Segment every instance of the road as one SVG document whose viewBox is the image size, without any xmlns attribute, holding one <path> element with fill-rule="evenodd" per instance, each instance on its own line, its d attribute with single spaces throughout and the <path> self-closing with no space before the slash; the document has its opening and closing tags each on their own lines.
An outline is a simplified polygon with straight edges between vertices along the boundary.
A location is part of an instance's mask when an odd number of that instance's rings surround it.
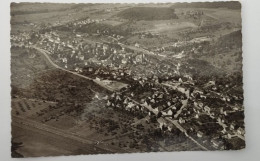
<svg viewBox="0 0 260 161">
<path fill-rule="evenodd" d="M 47 51 L 34 46 L 32 47 L 37 50 L 45 56 L 51 65 L 52 65 L 56 68 L 72 74 L 83 78 L 89 80 L 93 81 L 104 88 L 107 89 L 107 90 L 112 92 L 113 91 L 112 88 L 109 87 L 105 85 L 99 81 L 98 81 L 94 79 L 80 74 L 76 72 L 73 72 L 69 70 L 63 68 L 54 63 L 49 56 L 50 53 Z"/>
<path fill-rule="evenodd" d="M 166 55 L 156 54 L 153 52 L 147 50 L 143 48 L 130 45 L 127 45 L 120 42 L 118 42 L 118 46 L 119 45 L 122 47 L 131 49 L 137 52 L 139 52 L 143 53 L 147 55 L 156 56 L 158 58 L 166 58 Z M 99 44 L 106 43 L 111 43 L 105 40 L 101 39 L 102 42 L 98 41 L 94 41 L 89 39 L 85 39 L 84 41 L 90 43 L 101 43 Z M 106 36 L 113 39 L 117 41 L 118 41 L 117 39 L 111 36 Z"/>
<path fill-rule="evenodd" d="M 68 72 L 74 75 L 76 75 L 85 79 L 90 80 L 96 83 L 109 91 L 111 91 L 112 93 L 113 89 L 108 86 L 104 85 L 101 81 L 98 81 L 94 79 L 80 74 L 76 72 L 73 72 L 69 70 L 63 68 L 54 63 L 49 56 L 51 53 L 49 51 L 39 48 L 35 46 L 30 46 L 30 47 L 35 49 L 37 50 L 45 56 L 51 65 L 58 69 Z M 12 46 L 19 46 L 20 48 L 20 45 L 16 44 L 12 44 Z"/>
<path fill-rule="evenodd" d="M 182 93 L 186 95 L 187 99 L 186 100 L 182 100 L 182 106 L 177 112 L 174 116 L 174 118 L 178 118 L 178 117 L 181 113 L 183 109 L 187 106 L 188 100 L 189 96 L 190 98 L 189 93 L 189 91 L 184 89 L 185 88 L 179 87 L 177 87 L 179 84 L 175 86 L 165 83 L 160 83 L 164 86 L 169 87 L 175 90 L 177 90 Z"/>
<path fill-rule="evenodd" d="M 215 122 L 217 123 L 224 129 L 226 129 L 228 126 L 224 123 L 223 123 L 220 121 Z M 236 136 L 245 141 L 245 137 L 239 134 L 236 134 L 232 136 Z M 215 116 L 213 116 L 210 114 L 206 112 L 203 113 L 205 114 L 212 118 L 212 119 L 216 119 Z M 193 105 L 198 108 L 200 108 L 196 105 Z"/>
<path fill-rule="evenodd" d="M 174 118 L 178 118 L 178 117 L 181 113 L 183 109 L 187 106 L 188 100 L 187 99 L 182 101 L 182 106 L 181 107 L 174 116 Z"/>
<path fill-rule="evenodd" d="M 182 105 L 183 104 L 179 111 L 177 111 L 177 112 L 174 116 L 174 118 L 178 118 L 179 115 L 182 111 L 187 105 L 189 96 L 189 92 L 187 89 L 187 92 L 184 88 L 171 85 L 170 84 L 162 83 L 162 85 L 172 88 L 179 91 L 180 92 L 186 95 L 187 99 L 182 101 Z M 210 149 L 208 149 L 202 145 L 189 135 L 188 134 L 185 128 L 184 128 L 179 124 L 177 120 L 173 120 L 167 117 L 168 118 L 164 118 L 167 120 L 172 123 L 182 132 L 191 140 L 204 150 L 208 151 Z"/>
<path fill-rule="evenodd" d="M 182 132 L 191 140 L 204 150 L 206 151 L 210 150 L 208 149 L 202 145 L 189 135 L 188 134 L 186 130 L 187 129 L 185 129 L 179 124 L 177 120 L 173 120 L 169 118 L 164 118 L 174 124 L 178 129 Z"/>
<path fill-rule="evenodd" d="M 122 46 L 120 47 L 128 48 L 138 52 L 145 53 L 143 54 L 154 56 L 158 58 L 165 58 L 168 56 L 160 54 L 156 54 L 153 52 L 140 47 L 133 46 L 124 44 L 119 42 L 118 44 Z"/>
<path fill-rule="evenodd" d="M 210 149 L 208 149 L 199 143 L 194 139 L 190 136 L 188 135 L 186 129 L 183 128 L 177 121 L 178 120 L 173 120 L 169 118 L 165 117 L 167 118 L 163 118 L 163 119 L 171 122 L 172 123 L 182 132 L 192 141 L 204 150 L 208 151 Z M 141 104 L 138 102 L 130 98 L 129 98 L 130 100 L 139 105 L 144 107 L 149 110 L 149 111 L 154 113 L 156 116 L 158 112 L 154 110 L 154 109 L 149 106 L 142 104 Z"/>
<path fill-rule="evenodd" d="M 47 53 L 49 52 L 42 49 L 35 47 L 34 48 L 38 50 L 43 54 L 45 55 L 45 56 L 52 65 L 57 68 L 70 73 L 78 76 L 89 80 L 93 80 L 95 82 L 93 79 L 82 75 L 75 72 L 70 71 L 60 67 L 57 65 L 52 61 Z M 190 136 L 189 136 L 184 128 L 176 121 L 170 120 L 172 119 L 167 118 L 167 120 L 168 120 L 174 124 L 180 131 L 184 132 L 186 136 L 199 146 L 203 149 L 205 150 L 209 150 L 208 149 L 199 143 Z M 140 103 L 130 98 L 128 98 L 137 104 L 142 106 L 144 107 L 155 114 L 157 114 L 157 113 L 154 109 L 149 106 L 145 106 L 144 104 L 140 104 Z M 111 89 L 107 87 L 100 84 L 98 84 L 110 91 L 112 91 Z M 177 88 L 178 87 L 174 88 L 177 89 L 181 92 L 183 92 L 183 89 Z M 184 104 L 181 109 L 185 107 L 187 104 L 187 99 L 185 104 L 185 101 Z M 178 111 L 178 115 L 177 116 L 182 112 L 180 111 L 182 110 Z M 188 95 L 187 92 L 184 94 Z"/>
<path fill-rule="evenodd" d="M 100 84 L 95 81 L 94 80 L 94 79 L 88 77 L 75 72 L 70 71 L 63 68 L 54 63 L 51 59 L 48 54 L 51 54 L 47 51 L 34 46 L 31 47 L 37 50 L 45 56 L 50 63 L 52 65 L 56 68 L 70 73 L 78 76 L 88 80 L 91 80 L 108 90 L 111 91 L 113 90 L 104 85 Z M 187 134 L 185 129 L 179 124 L 175 121 L 171 120 L 172 119 L 166 118 L 168 119 L 180 130 L 185 133 L 186 136 L 199 146 L 203 149 L 205 150 L 209 150 L 207 148 L 200 144 L 190 136 Z M 155 114 L 157 114 L 157 113 L 154 109 L 149 106 L 143 105 L 145 104 L 140 104 L 140 103 L 130 98 L 128 98 L 137 104 L 142 106 L 144 107 Z M 183 91 L 183 89 L 175 88 L 178 89 L 179 91 Z"/>
</svg>

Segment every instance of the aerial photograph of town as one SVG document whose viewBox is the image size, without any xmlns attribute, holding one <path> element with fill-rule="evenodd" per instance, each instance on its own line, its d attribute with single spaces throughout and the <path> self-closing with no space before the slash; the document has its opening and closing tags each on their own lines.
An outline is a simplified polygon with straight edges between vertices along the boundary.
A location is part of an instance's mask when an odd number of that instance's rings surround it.
<svg viewBox="0 0 260 161">
<path fill-rule="evenodd" d="M 241 4 L 237 1 L 223 2 L 163 3 L 145 3 L 141 4 L 125 3 L 118 4 L 102 3 L 80 3 L 10 3 L 11 73 L 11 111 L 12 123 L 11 156 L 15 158 L 28 157 L 74 155 L 155 152 L 237 150 L 245 148 L 245 134 L 243 96 Z"/>
</svg>

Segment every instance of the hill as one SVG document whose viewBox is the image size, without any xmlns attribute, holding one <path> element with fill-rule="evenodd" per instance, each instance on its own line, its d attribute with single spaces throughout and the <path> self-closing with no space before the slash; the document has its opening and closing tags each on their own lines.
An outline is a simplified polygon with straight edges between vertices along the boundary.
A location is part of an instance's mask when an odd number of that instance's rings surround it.
<svg viewBox="0 0 260 161">
<path fill-rule="evenodd" d="M 173 8 L 159 7 L 134 7 L 122 11 L 118 13 L 118 16 L 125 19 L 134 20 L 163 20 L 176 19 L 179 17 L 175 14 L 175 10 Z"/>
<path fill-rule="evenodd" d="M 234 46 L 236 48 L 241 47 L 242 45 L 242 35 L 241 30 L 238 30 L 223 36 L 219 39 L 219 44 L 218 42 L 219 47 L 230 47 L 230 48 Z"/>
<path fill-rule="evenodd" d="M 186 3 L 188 2 L 182 3 L 177 3 L 172 6 L 174 8 L 222 8 L 237 9 L 241 9 L 241 3 L 238 1 L 233 1 L 231 2 L 198 2 Z"/>
</svg>

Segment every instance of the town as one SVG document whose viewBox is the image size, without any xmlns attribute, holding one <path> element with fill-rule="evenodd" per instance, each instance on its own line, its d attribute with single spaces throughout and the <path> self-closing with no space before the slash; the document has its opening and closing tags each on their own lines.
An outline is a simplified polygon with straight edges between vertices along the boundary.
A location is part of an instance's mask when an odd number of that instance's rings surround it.
<svg viewBox="0 0 260 161">
<path fill-rule="evenodd" d="M 47 4 L 23 4 L 34 7 L 36 12 L 28 13 L 24 10 L 23 5 L 11 4 L 12 26 L 11 36 L 12 86 L 12 102 L 13 136 L 18 135 L 20 130 L 25 134 L 24 138 L 18 140 L 24 144 L 25 150 L 13 151 L 14 157 L 25 156 L 113 153 L 163 151 L 208 150 L 237 150 L 245 147 L 245 138 L 242 71 L 242 45 L 240 8 L 228 8 L 232 5 L 241 5 L 237 2 L 218 2 L 226 3 L 227 7 L 219 8 L 215 6 L 202 8 L 189 6 L 184 7 L 180 4 L 170 4 L 134 6 L 126 4 L 113 4 L 79 5 L 73 4 L 59 5 L 61 14 L 59 19 L 51 17 L 49 25 L 42 20 L 30 19 L 25 16 L 35 14 L 42 7 L 50 8 L 46 13 L 57 12 Z M 34 131 L 41 131 L 38 141 L 47 149 L 53 146 L 51 142 L 46 143 L 45 136 L 68 138 L 67 142 L 73 143 L 73 147 L 69 148 L 67 144 L 61 140 L 54 143 L 57 150 L 44 152 L 28 152 L 25 145 L 36 144 L 29 141 L 28 137 L 37 135 Z M 152 10 L 160 12 L 159 17 L 153 16 Z M 231 15 L 226 16 L 221 14 L 222 10 Z M 78 12 L 86 12 L 85 16 Z M 23 29 L 24 25 L 31 29 Z M 69 13 L 64 12 L 69 7 Z M 228 20 L 233 16 L 233 21 Z M 27 20 L 21 21 L 22 17 Z"/>
</svg>

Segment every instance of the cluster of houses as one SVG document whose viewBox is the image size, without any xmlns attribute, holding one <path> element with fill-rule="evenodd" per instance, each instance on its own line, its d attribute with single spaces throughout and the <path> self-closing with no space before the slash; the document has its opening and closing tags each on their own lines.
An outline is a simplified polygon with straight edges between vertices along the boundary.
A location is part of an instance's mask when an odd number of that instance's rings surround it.
<svg viewBox="0 0 260 161">
<path fill-rule="evenodd" d="M 174 54 L 178 54 L 179 53 L 184 54 L 184 52 L 187 56 L 187 54 L 192 52 L 193 53 L 197 53 L 201 52 L 202 45 L 200 44 L 203 44 L 211 42 L 212 39 L 209 37 L 197 37 L 199 38 L 194 38 L 190 40 L 180 41 L 175 42 L 171 45 L 167 46 L 159 47 L 154 48 L 153 51 L 161 53 L 164 52 L 170 52 Z"/>
<path fill-rule="evenodd" d="M 87 18 L 89 19 L 81 20 L 80 20 L 67 24 L 67 27 L 70 27 L 75 34 L 76 29 L 79 29 L 85 26 L 87 26 L 93 24 L 99 24 L 107 20 L 105 19 L 93 19 Z M 124 38 L 124 36 L 117 34 L 113 32 L 112 32 L 110 28 L 106 28 L 98 29 L 99 28 L 91 30 L 92 31 L 91 34 L 96 35 L 104 35 L 108 36 L 108 37 L 113 39 L 113 41 L 117 41 L 123 38 Z"/>
<path fill-rule="evenodd" d="M 136 65 L 141 64 L 146 64 L 150 62 L 149 58 L 144 54 L 137 53 L 130 49 L 122 47 L 117 44 L 101 43 L 89 44 L 81 41 L 81 39 L 76 37 L 66 42 L 62 41 L 59 37 L 54 31 L 49 33 L 45 33 L 42 37 L 42 41 L 40 41 L 40 45 L 46 50 L 50 52 L 54 57 L 56 56 L 61 63 L 63 67 L 68 68 L 69 66 L 74 67 L 75 70 L 83 67 L 76 66 L 79 64 L 84 64 L 84 66 L 108 66 L 118 68 L 122 68 L 132 64 Z M 74 64 L 70 64 L 71 61 Z"/>
<path fill-rule="evenodd" d="M 140 53 L 131 49 L 124 47 L 118 43 L 109 43 L 105 42 L 101 43 L 86 43 L 83 38 L 85 35 L 80 34 L 72 32 L 73 36 L 69 38 L 71 39 L 62 38 L 56 31 L 50 30 L 52 31 L 46 31 L 43 33 L 38 33 L 33 35 L 38 39 L 37 45 L 43 49 L 47 50 L 59 65 L 67 69 L 72 70 L 79 72 L 84 72 L 84 67 L 96 67 L 109 66 L 112 70 L 121 69 L 125 67 L 131 67 L 132 65 L 139 66 L 149 65 L 150 71 L 134 70 L 136 75 L 142 76 L 151 75 L 164 75 L 168 73 L 176 72 L 172 66 L 173 65 L 157 62 L 154 60 L 150 59 L 150 57 L 143 53 Z M 96 23 L 96 20 L 87 19 L 87 20 L 76 21 L 74 25 L 81 25 L 92 23 Z M 110 33 L 111 37 L 121 40 L 122 36 L 115 34 Z M 30 39 L 29 34 L 26 38 Z M 97 31 L 99 33 L 104 31 Z M 21 40 L 24 41 L 24 39 Z"/>
<path fill-rule="evenodd" d="M 12 43 L 23 44 L 25 44 L 27 41 L 27 44 L 30 38 L 30 34 L 25 32 L 22 32 L 20 33 L 13 35 L 15 34 L 11 34 L 10 38 Z"/>
<path fill-rule="evenodd" d="M 95 67 L 87 66 L 89 67 L 79 68 L 78 67 L 74 70 L 84 75 L 89 75 L 87 76 L 99 79 L 116 80 L 120 81 L 121 80 L 126 81 L 124 82 L 132 81 L 131 75 L 131 71 L 125 68 L 116 68 L 116 67 L 112 69 L 111 68 L 103 67 Z"/>
<path fill-rule="evenodd" d="M 152 63 L 148 56 L 144 54 L 137 53 L 130 49 L 122 47 L 118 44 L 106 43 L 98 43 L 93 44 L 82 42 L 80 38 L 74 37 L 74 39 L 69 40 L 65 42 L 61 40 L 56 32 L 50 31 L 52 32 L 46 33 L 41 35 L 41 40 L 39 44 L 43 47 L 42 48 L 50 52 L 50 53 L 55 59 L 59 61 L 60 65 L 65 68 L 74 70 L 78 72 L 83 72 L 85 67 L 98 67 L 96 66 L 103 67 L 110 67 L 112 71 L 118 69 L 122 69 L 129 66 L 135 65 L 139 65 L 152 64 Z M 157 68 L 159 73 L 162 72 L 167 73 L 169 68 L 170 69 L 172 68 L 168 65 L 164 64 L 161 65 L 157 62 L 155 66 L 153 64 L 152 68 Z M 117 77 L 116 73 L 111 73 L 116 77 Z M 121 74 L 125 75 L 123 72 L 118 73 Z"/>
<path fill-rule="evenodd" d="M 107 101 L 107 105 L 108 107 L 117 108 L 128 111 L 134 113 L 139 113 L 148 114 L 149 111 L 143 106 L 142 106 L 139 104 L 138 104 L 133 100 L 129 97 L 116 92 L 112 94 L 111 95 Z"/>
<path fill-rule="evenodd" d="M 159 124 L 159 128 L 163 129 L 164 122 L 162 125 L 160 122 L 161 117 L 175 118 L 176 113 L 180 110 L 183 105 L 182 101 L 187 99 L 186 95 L 182 93 L 168 88 L 164 88 L 158 87 L 154 83 L 146 81 L 140 78 L 133 83 L 128 87 L 124 93 L 113 93 L 106 102 L 108 107 L 118 108 L 135 113 L 141 112 L 143 114 L 148 114 L 149 118 L 146 118 L 149 123 L 150 119 L 154 117 L 156 118 Z M 147 96 L 139 97 L 145 93 L 151 93 Z"/>
<path fill-rule="evenodd" d="M 116 71 L 124 68 L 128 68 L 133 65 L 140 66 L 148 65 L 151 70 L 149 74 L 163 74 L 172 73 L 168 70 L 173 70 L 172 66 L 168 64 L 162 64 L 151 59 L 146 54 L 140 53 L 126 47 L 122 47 L 119 43 L 88 43 L 84 42 L 82 37 L 85 35 L 76 34 L 70 39 L 66 40 L 59 35 L 58 33 L 52 30 L 42 33 L 35 33 L 34 37 L 38 39 L 37 46 L 48 51 L 55 60 L 56 63 L 65 68 L 79 72 L 79 73 L 84 72 L 84 68 L 89 67 L 110 67 L 111 72 L 108 74 L 112 74 L 115 79 L 122 79 L 117 77 L 122 77 L 126 75 L 126 73 Z M 130 70 L 137 72 L 136 75 L 143 76 L 148 75 L 144 71 L 138 70 Z M 104 74 L 101 69 L 99 74 Z M 30 35 L 27 35 L 27 39 L 30 39 Z M 13 40 L 17 40 L 17 38 L 13 36 Z M 118 35 L 114 35 L 112 36 L 118 37 Z M 24 38 L 20 40 L 24 42 Z"/>
<path fill-rule="evenodd" d="M 184 18 L 188 18 L 199 19 L 203 14 L 204 16 L 204 12 L 201 10 L 189 10 L 185 12 L 182 12 L 182 14 L 186 17 Z"/>
<path fill-rule="evenodd" d="M 166 117 L 172 117 L 172 119 L 177 112 L 182 106 L 182 100 L 187 99 L 184 97 L 186 96 L 179 93 L 169 94 L 164 93 L 166 92 L 154 91 L 152 95 L 140 101 L 144 103 L 144 105 L 149 107 L 152 108 L 155 113 L 161 114 Z"/>
<path fill-rule="evenodd" d="M 93 19 L 87 18 L 89 19 L 81 20 L 77 21 L 72 23 L 73 26 L 84 25 L 95 23 L 99 23 L 106 20 L 107 19 Z"/>
<path fill-rule="evenodd" d="M 215 94 L 211 92 L 206 93 L 197 89 L 190 93 L 189 101 L 187 108 L 184 108 L 179 116 L 178 121 L 187 131 L 190 135 L 194 135 L 196 138 L 200 139 L 203 144 L 208 144 L 218 149 L 222 149 L 226 148 L 223 140 L 228 142 L 232 142 L 232 139 L 244 138 L 245 131 L 244 130 L 244 121 L 243 123 L 244 115 L 244 111 L 240 109 L 235 106 L 231 106 L 230 103 L 229 97 L 223 99 L 223 97 Z"/>
<path fill-rule="evenodd" d="M 243 110 L 239 110 L 234 107 L 229 105 L 230 103 L 230 98 L 222 95 L 220 97 L 219 95 L 197 89 L 193 90 L 189 94 L 188 103 L 187 107 L 183 108 L 181 113 L 176 118 L 176 114 L 180 109 L 182 105 L 182 101 L 187 99 L 184 94 L 176 93 L 170 95 L 170 99 L 166 96 L 170 94 L 170 90 L 164 89 L 164 91 L 160 91 L 154 84 L 147 85 L 150 87 L 147 87 L 146 79 L 141 78 L 136 80 L 139 86 L 143 87 L 143 89 L 138 88 L 136 85 L 133 89 L 137 89 L 137 92 L 136 92 L 130 88 L 132 93 L 129 97 L 139 101 L 140 105 L 152 110 L 154 112 L 148 112 L 150 118 L 155 117 L 159 124 L 159 128 L 164 131 L 171 131 L 173 128 L 173 124 L 165 119 L 164 118 L 174 119 L 178 121 L 178 123 L 186 129 L 188 134 L 200 142 L 204 145 L 208 147 L 212 147 L 215 149 L 225 149 L 227 148 L 226 144 L 240 138 L 244 138 L 245 131 L 244 130 L 243 114 Z M 143 94 L 141 93 L 147 92 L 149 88 L 151 93 L 143 98 L 137 99 Z M 135 102 L 131 102 L 129 106 L 122 106 L 129 110 Z M 189 89 L 189 87 L 185 87 L 185 82 L 179 81 L 183 85 L 185 91 Z M 213 80 L 206 84 L 214 85 L 215 83 Z M 214 106 L 214 102 L 220 102 Z M 134 108 L 135 112 L 139 110 Z M 220 104 L 224 106 L 219 106 Z M 156 79 L 153 80 L 156 82 Z"/>
<path fill-rule="evenodd" d="M 136 33 L 133 35 L 137 34 L 139 39 L 150 38 L 157 38 L 161 35 L 157 33 L 147 32 L 139 32 L 137 33 Z"/>
</svg>

